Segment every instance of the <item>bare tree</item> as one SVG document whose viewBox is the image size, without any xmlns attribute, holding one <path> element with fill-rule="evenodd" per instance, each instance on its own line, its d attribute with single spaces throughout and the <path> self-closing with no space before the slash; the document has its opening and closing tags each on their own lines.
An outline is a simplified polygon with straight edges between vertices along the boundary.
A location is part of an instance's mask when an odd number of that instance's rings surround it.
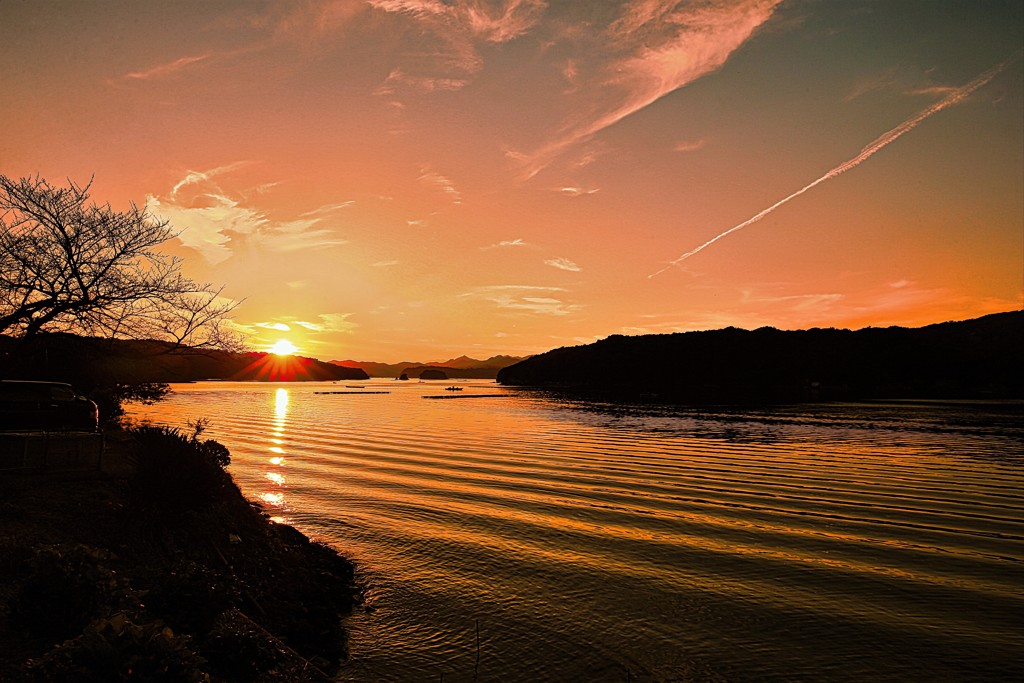
<svg viewBox="0 0 1024 683">
<path fill-rule="evenodd" d="M 132 203 L 127 211 L 115 211 L 110 205 L 93 202 L 89 194 L 91 182 L 82 187 L 69 180 L 68 187 L 56 187 L 39 177 L 14 180 L 0 174 L 0 333 L 27 339 L 42 331 L 62 331 L 91 336 L 169 341 L 173 347 L 237 348 L 241 342 L 222 325 L 237 303 L 220 297 L 223 288 L 195 282 L 181 273 L 182 259 L 161 253 L 158 248 L 176 235 L 169 224 Z"/>
</svg>

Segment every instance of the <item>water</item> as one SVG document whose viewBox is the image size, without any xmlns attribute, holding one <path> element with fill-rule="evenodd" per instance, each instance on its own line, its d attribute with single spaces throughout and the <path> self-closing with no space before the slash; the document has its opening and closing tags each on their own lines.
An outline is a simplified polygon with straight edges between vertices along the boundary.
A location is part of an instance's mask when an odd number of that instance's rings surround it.
<svg viewBox="0 0 1024 683">
<path fill-rule="evenodd" d="M 174 394 L 155 406 L 134 406 L 134 416 L 172 424 L 209 417 L 208 434 L 232 450 L 231 472 L 248 496 L 262 501 L 271 514 L 332 545 L 356 562 L 367 606 L 349 619 L 351 656 L 338 681 L 623 681 L 751 680 L 908 681 L 1024 679 L 1024 404 L 936 403 L 832 404 L 755 411 L 602 406 L 507 390 L 485 382 L 464 382 L 460 400 L 424 400 L 423 395 L 449 395 L 440 384 L 374 380 L 358 390 L 331 383 L 260 384 L 223 382 L 174 385 Z M 388 394 L 321 394 L 317 391 L 374 391 Z"/>
</svg>

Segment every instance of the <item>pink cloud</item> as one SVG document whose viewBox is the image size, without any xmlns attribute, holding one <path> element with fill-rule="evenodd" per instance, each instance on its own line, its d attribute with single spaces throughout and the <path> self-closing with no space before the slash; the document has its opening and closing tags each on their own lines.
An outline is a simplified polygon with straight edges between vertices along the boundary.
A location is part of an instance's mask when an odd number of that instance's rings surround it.
<svg viewBox="0 0 1024 683">
<path fill-rule="evenodd" d="M 402 85 L 422 92 L 457 91 L 469 84 L 484 66 L 480 51 L 482 44 L 505 43 L 523 35 L 538 23 L 547 4 L 542 0 L 508 0 L 496 3 L 488 3 L 472 0 L 445 2 L 438 0 L 370 0 L 370 6 L 385 13 L 403 16 L 415 22 L 415 33 L 411 33 L 408 55 L 399 56 L 400 65 L 393 69 L 376 92 L 381 95 L 394 95 Z"/>
<path fill-rule="evenodd" d="M 662 97 L 720 68 L 734 51 L 746 42 L 760 26 L 770 19 L 781 0 L 721 0 L 697 5 L 664 0 L 638 0 L 627 5 L 622 15 L 599 36 L 600 44 L 593 46 L 593 53 L 603 55 L 590 68 L 596 75 L 577 95 L 585 101 L 572 109 L 584 113 L 568 121 L 552 139 L 527 157 L 525 176 L 532 177 L 569 148 L 648 106 Z"/>
</svg>

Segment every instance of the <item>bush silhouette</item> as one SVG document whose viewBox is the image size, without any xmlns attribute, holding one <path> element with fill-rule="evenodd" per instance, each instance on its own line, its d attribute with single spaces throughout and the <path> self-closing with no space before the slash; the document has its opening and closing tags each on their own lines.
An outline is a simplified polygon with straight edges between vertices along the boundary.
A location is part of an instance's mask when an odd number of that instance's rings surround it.
<svg viewBox="0 0 1024 683">
<path fill-rule="evenodd" d="M 176 514 L 204 509 L 223 497 L 223 493 L 235 486 L 224 468 L 230 459 L 227 449 L 215 441 L 203 441 L 184 435 L 178 429 L 163 427 L 140 427 L 132 430 L 137 443 L 137 451 L 134 458 L 135 472 L 129 481 L 128 502 L 132 511 L 144 514 Z"/>
</svg>

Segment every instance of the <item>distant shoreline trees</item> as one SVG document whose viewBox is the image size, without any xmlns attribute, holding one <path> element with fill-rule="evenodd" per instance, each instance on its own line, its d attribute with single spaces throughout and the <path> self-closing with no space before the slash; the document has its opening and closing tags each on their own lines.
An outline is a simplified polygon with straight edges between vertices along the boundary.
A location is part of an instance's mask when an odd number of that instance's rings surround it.
<svg viewBox="0 0 1024 683">
<path fill-rule="evenodd" d="M 170 224 L 132 203 L 127 211 L 116 211 L 108 204 L 98 204 L 89 197 L 91 183 L 81 186 L 69 180 L 67 187 L 55 186 L 38 176 L 15 179 L 0 175 L 0 334 L 28 340 L 41 332 L 67 332 L 87 336 L 129 339 L 150 339 L 169 342 L 175 347 L 238 349 L 242 343 L 222 325 L 238 302 L 221 299 L 222 287 L 196 282 L 181 273 L 182 259 L 161 253 L 158 249 L 176 235 Z"/>
</svg>

